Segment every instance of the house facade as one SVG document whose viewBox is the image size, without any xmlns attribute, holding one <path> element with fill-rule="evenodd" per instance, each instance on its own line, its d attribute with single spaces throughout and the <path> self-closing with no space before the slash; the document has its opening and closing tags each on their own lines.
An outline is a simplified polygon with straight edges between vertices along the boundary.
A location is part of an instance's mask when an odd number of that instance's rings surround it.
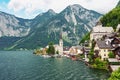
<svg viewBox="0 0 120 80">
<path fill-rule="evenodd" d="M 82 51 L 83 47 L 81 46 L 72 46 L 69 50 L 69 54 L 72 55 L 84 54 L 83 53 L 83 49 Z"/>
<path fill-rule="evenodd" d="M 120 30 L 120 25 L 119 23 L 116 29 L 116 32 L 119 32 Z"/>
<path fill-rule="evenodd" d="M 111 44 L 113 48 L 113 53 L 119 57 L 120 57 L 120 38 L 116 37 L 112 40 Z"/>
<path fill-rule="evenodd" d="M 112 49 L 112 47 L 109 41 L 96 41 L 96 44 L 94 48 L 94 53 L 95 51 L 94 55 L 96 55 L 100 57 L 102 59 L 100 60 L 105 60 L 109 58 L 108 53 L 109 55 L 109 53 Z"/>
<path fill-rule="evenodd" d="M 112 33 L 114 33 L 114 31 L 112 27 L 103 27 L 102 24 L 100 24 L 94 27 L 93 28 L 90 35 L 90 40 L 91 42 L 94 38 L 95 41 L 101 39 L 104 35 L 108 35 Z"/>
</svg>

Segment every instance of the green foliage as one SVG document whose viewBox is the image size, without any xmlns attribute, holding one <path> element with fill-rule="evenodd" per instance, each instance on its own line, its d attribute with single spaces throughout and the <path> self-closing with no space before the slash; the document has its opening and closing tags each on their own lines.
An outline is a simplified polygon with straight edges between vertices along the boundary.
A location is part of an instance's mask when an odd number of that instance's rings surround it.
<svg viewBox="0 0 120 80">
<path fill-rule="evenodd" d="M 34 50 L 33 54 L 42 54 L 42 50 L 38 49 Z"/>
<path fill-rule="evenodd" d="M 52 42 L 49 43 L 49 48 L 47 50 L 48 55 L 54 55 L 55 53 L 55 49 Z"/>
<path fill-rule="evenodd" d="M 115 56 L 113 52 L 109 52 L 108 56 L 110 57 L 108 58 L 115 58 Z"/>
<path fill-rule="evenodd" d="M 89 63 L 93 63 L 94 61 L 94 51 L 90 51 L 88 58 L 89 58 Z"/>
<path fill-rule="evenodd" d="M 79 44 L 83 43 L 88 40 L 90 39 L 90 32 L 86 34 L 81 40 Z"/>
<path fill-rule="evenodd" d="M 106 69 L 107 71 L 108 67 L 108 62 L 107 61 L 103 61 L 99 58 L 96 58 L 93 65 L 92 64 L 93 68 L 104 69 Z"/>
<path fill-rule="evenodd" d="M 120 80 L 120 67 L 119 69 L 113 72 L 112 71 L 111 77 L 107 80 Z"/>
<path fill-rule="evenodd" d="M 75 56 L 77 59 L 83 59 L 85 57 L 84 54 L 79 54 Z"/>
<path fill-rule="evenodd" d="M 120 1 L 119 1 L 116 7 L 120 7 Z"/>
<path fill-rule="evenodd" d="M 96 44 L 94 40 L 92 40 L 92 44 L 91 49 L 89 53 L 89 62 L 92 63 L 94 62 L 94 50 L 95 44 Z"/>
<path fill-rule="evenodd" d="M 59 54 L 59 51 L 57 49 L 56 54 Z"/>
<path fill-rule="evenodd" d="M 117 7 L 115 8 L 111 11 L 102 17 L 100 20 L 102 22 L 103 26 L 112 26 L 115 30 L 117 26 L 120 22 L 120 7 Z"/>
</svg>

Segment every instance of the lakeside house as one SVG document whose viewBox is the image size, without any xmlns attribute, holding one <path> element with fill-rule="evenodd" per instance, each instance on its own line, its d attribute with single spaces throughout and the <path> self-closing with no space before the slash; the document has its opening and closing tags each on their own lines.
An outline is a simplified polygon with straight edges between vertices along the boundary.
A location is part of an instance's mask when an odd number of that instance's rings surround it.
<svg viewBox="0 0 120 80">
<path fill-rule="evenodd" d="M 101 40 L 97 41 L 96 40 L 96 44 L 94 48 L 94 53 L 95 51 L 94 55 L 98 56 L 102 59 L 100 60 L 105 60 L 109 58 L 109 56 L 108 55 L 111 50 L 112 52 L 112 47 L 109 40 L 103 41 L 99 41 Z"/>
<path fill-rule="evenodd" d="M 112 33 L 114 33 L 114 31 L 112 27 L 103 27 L 102 24 L 98 23 L 100 24 L 98 24 L 94 27 L 93 28 L 90 35 L 90 41 L 95 40 L 96 41 L 97 40 L 101 40 L 101 39 L 104 35 L 108 35 Z"/>
<path fill-rule="evenodd" d="M 116 29 L 116 32 L 120 32 L 120 25 L 119 23 Z"/>
<path fill-rule="evenodd" d="M 116 37 L 112 40 L 111 44 L 113 48 L 113 53 L 115 54 L 117 59 L 120 59 L 120 38 Z"/>
<path fill-rule="evenodd" d="M 79 46 L 73 46 L 69 49 L 69 53 L 70 55 L 74 55 L 83 54 L 83 47 L 78 45 Z"/>
<path fill-rule="evenodd" d="M 63 54 L 69 54 L 70 50 L 69 52 L 70 47 L 66 46 L 68 47 L 63 47 Z"/>
</svg>

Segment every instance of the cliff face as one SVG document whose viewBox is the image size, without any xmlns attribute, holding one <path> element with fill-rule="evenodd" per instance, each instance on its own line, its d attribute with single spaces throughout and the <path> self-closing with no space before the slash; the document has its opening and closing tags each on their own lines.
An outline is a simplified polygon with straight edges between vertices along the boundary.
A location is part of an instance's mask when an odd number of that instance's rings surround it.
<svg viewBox="0 0 120 80">
<path fill-rule="evenodd" d="M 28 34 L 30 30 L 30 20 L 20 18 L 16 17 L 13 15 L 8 14 L 3 12 L 0 12 L 0 37 L 4 36 L 8 36 L 8 37 L 12 36 L 16 37 L 20 37 L 28 35 Z"/>
</svg>

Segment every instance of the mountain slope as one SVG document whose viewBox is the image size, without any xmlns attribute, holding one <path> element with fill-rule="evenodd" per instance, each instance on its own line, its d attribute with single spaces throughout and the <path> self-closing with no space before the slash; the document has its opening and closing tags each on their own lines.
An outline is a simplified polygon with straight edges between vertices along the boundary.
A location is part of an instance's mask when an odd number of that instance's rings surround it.
<svg viewBox="0 0 120 80">
<path fill-rule="evenodd" d="M 119 1 L 116 7 L 120 7 L 120 1 Z"/>
<path fill-rule="evenodd" d="M 35 29 L 33 30 L 32 28 L 29 35 L 22 39 L 18 42 L 15 45 L 14 43 L 14 47 L 15 49 L 22 48 L 33 49 L 42 46 L 46 46 L 49 42 L 53 41 L 54 43 L 58 43 L 59 37 L 61 36 L 59 36 L 62 30 L 64 42 L 64 45 L 73 45 L 78 44 L 78 43 L 82 36 L 89 32 L 98 20 L 101 15 L 102 17 L 102 15 L 94 11 L 88 10 L 77 4 L 74 5 L 71 5 L 66 8 L 61 12 L 58 14 L 54 13 L 54 11 L 49 11 L 45 13 L 41 14 L 43 15 L 38 15 L 34 20 L 32 24 L 35 24 L 31 26 Z M 50 16 L 46 16 L 43 14 L 46 14 Z M 41 16 L 43 18 L 41 19 Z M 43 20 L 44 21 L 40 21 L 42 20 Z"/>
<path fill-rule="evenodd" d="M 20 18 L 16 17 L 13 15 L 8 14 L 3 12 L 0 12 L 0 37 L 4 36 L 8 36 L 8 37 L 12 36 L 16 37 L 20 37 L 28 35 L 30 28 L 29 29 L 30 20 Z"/>
<path fill-rule="evenodd" d="M 112 26 L 115 30 L 118 24 L 120 24 L 120 1 L 119 1 L 118 5 L 108 13 L 103 16 L 100 20 L 102 22 L 103 26 Z"/>
</svg>

